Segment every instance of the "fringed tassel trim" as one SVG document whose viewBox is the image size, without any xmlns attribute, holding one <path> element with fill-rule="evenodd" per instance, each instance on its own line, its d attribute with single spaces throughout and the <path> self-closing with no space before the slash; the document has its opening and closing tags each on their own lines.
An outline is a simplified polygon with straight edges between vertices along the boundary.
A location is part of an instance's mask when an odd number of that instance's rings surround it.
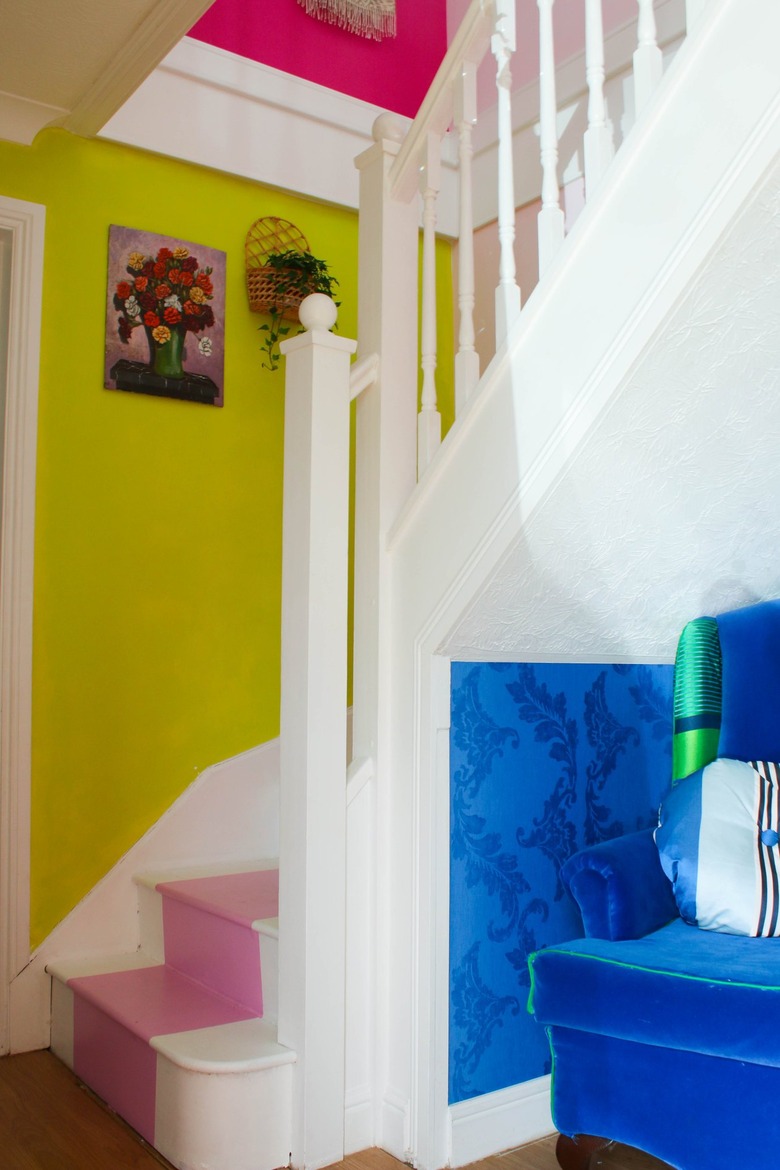
<svg viewBox="0 0 780 1170">
<path fill-rule="evenodd" d="M 299 0 L 299 4 L 305 8 L 307 14 L 369 39 L 379 40 L 396 35 L 396 23 L 395 0 Z"/>
</svg>

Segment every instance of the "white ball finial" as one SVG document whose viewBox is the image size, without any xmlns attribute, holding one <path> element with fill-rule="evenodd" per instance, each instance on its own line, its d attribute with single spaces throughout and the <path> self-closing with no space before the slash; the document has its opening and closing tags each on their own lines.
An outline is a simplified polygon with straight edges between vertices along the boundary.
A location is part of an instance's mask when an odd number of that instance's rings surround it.
<svg viewBox="0 0 780 1170">
<path fill-rule="evenodd" d="M 378 142 L 384 139 L 399 143 L 402 142 L 405 136 L 405 131 L 403 126 L 393 113 L 386 112 L 378 116 L 374 122 L 372 128 L 372 134 L 374 141 Z"/>
<path fill-rule="evenodd" d="M 299 309 L 299 321 L 307 331 L 316 329 L 330 331 L 336 323 L 338 315 L 337 306 L 331 298 L 323 293 L 312 293 L 302 300 Z"/>
</svg>

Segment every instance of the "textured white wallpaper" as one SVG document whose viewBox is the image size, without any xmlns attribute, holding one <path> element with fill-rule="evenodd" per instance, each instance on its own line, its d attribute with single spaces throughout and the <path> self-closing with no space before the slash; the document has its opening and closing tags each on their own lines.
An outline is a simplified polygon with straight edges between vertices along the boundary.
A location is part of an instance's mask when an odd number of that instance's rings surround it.
<svg viewBox="0 0 780 1170">
<path fill-rule="evenodd" d="M 780 594 L 780 164 L 776 163 L 747 201 L 681 301 L 671 309 L 665 323 L 552 489 L 449 639 L 445 650 L 456 659 L 493 654 L 533 658 L 671 659 L 681 627 L 689 618 Z"/>
</svg>

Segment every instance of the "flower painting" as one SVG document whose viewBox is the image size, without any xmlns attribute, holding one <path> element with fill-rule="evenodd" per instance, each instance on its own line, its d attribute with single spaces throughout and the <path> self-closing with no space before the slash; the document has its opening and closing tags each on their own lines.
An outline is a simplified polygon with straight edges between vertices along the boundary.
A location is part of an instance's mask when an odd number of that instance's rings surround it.
<svg viewBox="0 0 780 1170">
<path fill-rule="evenodd" d="M 105 388 L 223 406 L 224 348 L 225 252 L 175 239 L 114 225 L 109 230 L 109 249 L 106 334 Z"/>
</svg>

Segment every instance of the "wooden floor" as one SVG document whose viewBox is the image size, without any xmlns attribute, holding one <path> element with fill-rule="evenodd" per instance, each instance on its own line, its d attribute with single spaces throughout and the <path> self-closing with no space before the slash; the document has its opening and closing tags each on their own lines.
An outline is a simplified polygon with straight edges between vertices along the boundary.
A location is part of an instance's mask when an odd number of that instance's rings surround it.
<svg viewBox="0 0 780 1170">
<path fill-rule="evenodd" d="M 67 1069 L 47 1051 L 0 1059 L 0 1167 L 4 1170 L 157 1170 L 170 1164 L 97 1100 Z M 554 1137 L 475 1163 L 475 1170 L 559 1170 L 554 1153 Z M 663 1162 L 615 1145 L 593 1158 L 592 1170 L 602 1166 L 616 1170 L 663 1170 Z M 402 1164 L 381 1150 L 370 1150 L 348 1157 L 333 1170 L 400 1170 Z"/>
</svg>

